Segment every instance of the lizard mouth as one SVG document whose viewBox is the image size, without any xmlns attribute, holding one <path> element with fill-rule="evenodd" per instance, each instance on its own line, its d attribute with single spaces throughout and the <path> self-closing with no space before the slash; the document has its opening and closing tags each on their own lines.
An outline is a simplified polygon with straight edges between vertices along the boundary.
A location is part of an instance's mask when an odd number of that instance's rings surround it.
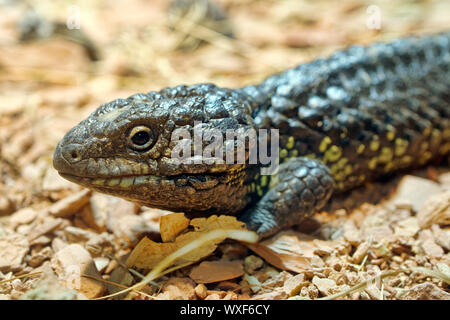
<svg viewBox="0 0 450 320">
<path fill-rule="evenodd" d="M 60 172 L 59 175 L 65 179 L 78 184 L 82 185 L 86 187 L 94 187 L 115 188 L 113 189 L 121 188 L 125 189 L 132 186 L 147 185 L 163 180 L 167 180 L 167 177 L 160 177 L 152 175 L 134 175 L 109 177 L 83 177 L 71 174 L 63 173 Z"/>
<path fill-rule="evenodd" d="M 162 188 L 165 189 L 170 188 L 192 187 L 198 190 L 202 190 L 211 189 L 221 182 L 227 182 L 233 179 L 226 173 L 204 174 L 182 174 L 170 176 L 142 175 L 130 175 L 107 177 L 83 177 L 71 174 L 63 173 L 59 172 L 59 175 L 65 179 L 89 188 L 97 189 L 116 190 L 124 190 L 132 188 L 145 186 L 154 189 Z"/>
</svg>

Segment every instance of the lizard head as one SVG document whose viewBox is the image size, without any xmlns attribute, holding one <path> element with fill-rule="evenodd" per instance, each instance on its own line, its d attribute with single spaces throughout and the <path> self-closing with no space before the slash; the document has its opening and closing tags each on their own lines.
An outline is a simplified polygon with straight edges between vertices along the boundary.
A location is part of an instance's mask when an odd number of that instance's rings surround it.
<svg viewBox="0 0 450 320">
<path fill-rule="evenodd" d="M 189 213 L 216 212 L 225 213 L 240 210 L 245 204 L 246 186 L 243 182 L 246 176 L 245 164 L 240 164 L 215 161 L 219 158 L 224 159 L 223 154 L 210 153 L 212 157 L 204 157 L 205 148 L 216 140 L 216 138 L 195 140 L 197 132 L 212 129 L 224 137 L 227 130 L 246 130 L 254 127 L 250 104 L 246 99 L 234 90 L 219 88 L 208 83 L 190 86 L 180 86 L 146 94 L 137 94 L 125 99 L 118 99 L 102 105 L 86 119 L 70 130 L 58 144 L 54 153 L 53 164 L 60 175 L 68 180 L 97 191 L 117 196 L 152 207 Z M 195 143 L 202 148 L 200 154 L 195 152 Z"/>
</svg>

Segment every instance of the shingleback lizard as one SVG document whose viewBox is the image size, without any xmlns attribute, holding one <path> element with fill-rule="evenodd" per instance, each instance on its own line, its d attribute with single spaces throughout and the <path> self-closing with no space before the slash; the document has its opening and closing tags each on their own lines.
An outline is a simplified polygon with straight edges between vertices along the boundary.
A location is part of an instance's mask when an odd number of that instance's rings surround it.
<svg viewBox="0 0 450 320">
<path fill-rule="evenodd" d="M 189 215 L 234 214 L 264 237 L 298 223 L 324 206 L 333 192 L 343 192 L 376 178 L 399 170 L 417 167 L 447 157 L 450 152 L 450 32 L 427 36 L 403 38 L 388 44 L 376 43 L 367 47 L 353 46 L 326 59 L 319 59 L 271 76 L 259 84 L 236 89 L 221 88 L 211 84 L 182 85 L 157 92 L 141 93 L 103 104 L 86 119 L 70 130 L 59 143 L 54 154 L 54 166 L 64 178 L 97 191 L 118 196 L 151 207 L 184 212 Z M 279 129 L 279 171 L 273 175 L 261 175 L 258 164 L 180 163 L 170 157 L 175 144 L 170 138 L 175 129 L 182 128 L 192 132 L 197 121 L 204 127 L 219 129 L 223 134 L 228 129 Z"/>
</svg>

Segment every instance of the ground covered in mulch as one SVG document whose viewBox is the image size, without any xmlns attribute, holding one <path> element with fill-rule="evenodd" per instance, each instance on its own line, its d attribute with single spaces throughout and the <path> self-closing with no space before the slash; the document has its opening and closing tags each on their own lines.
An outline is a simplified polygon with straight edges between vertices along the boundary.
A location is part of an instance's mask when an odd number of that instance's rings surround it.
<svg viewBox="0 0 450 320">
<path fill-rule="evenodd" d="M 47 0 L 28 6 L 21 2 L 10 2 L 0 5 L 0 228 L 0 299 L 94 299 L 113 294 L 136 283 L 159 263 L 150 249 L 168 254 L 210 229 L 226 226 L 239 227 L 239 222 L 222 217 L 213 217 L 208 220 L 188 220 L 182 215 L 138 206 L 127 201 L 89 191 L 60 178 L 51 165 L 52 153 L 57 142 L 69 129 L 87 116 L 102 103 L 139 92 L 145 92 L 183 83 L 213 82 L 220 86 L 235 87 L 260 81 L 270 74 L 328 54 L 353 43 L 367 44 L 376 41 L 385 41 L 411 33 L 421 34 L 450 29 L 448 1 L 423 1 L 379 2 L 381 30 L 369 29 L 366 24 L 373 1 L 277 1 L 227 0 L 217 1 L 229 15 L 227 26 L 206 22 L 197 27 L 190 19 L 168 19 L 166 1 L 73 1 L 75 9 L 66 3 Z M 193 255 L 190 259 L 172 264 L 172 268 L 139 290 L 114 296 L 110 299 L 450 299 L 450 172 L 447 166 L 432 166 L 367 185 L 346 195 L 335 197 L 325 211 L 317 214 L 300 226 L 257 244 L 246 243 L 228 239 Z M 80 13 L 81 22 L 76 41 L 64 24 L 77 9 Z M 39 28 L 31 30 L 26 25 L 36 25 L 37 16 Z M 223 35 L 232 32 L 233 38 Z"/>
</svg>

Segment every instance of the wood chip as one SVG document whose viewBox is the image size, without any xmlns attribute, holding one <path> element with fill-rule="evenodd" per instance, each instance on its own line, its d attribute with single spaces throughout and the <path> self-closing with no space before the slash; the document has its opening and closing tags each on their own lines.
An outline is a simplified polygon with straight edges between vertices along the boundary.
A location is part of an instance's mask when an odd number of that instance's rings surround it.
<svg viewBox="0 0 450 320">
<path fill-rule="evenodd" d="M 435 284 L 428 282 L 420 284 L 414 286 L 403 294 L 401 299 L 404 300 L 450 300 L 450 294 L 439 288 Z"/>
<path fill-rule="evenodd" d="M 195 283 L 191 279 L 187 278 L 172 277 L 165 283 L 162 289 L 162 293 L 157 296 L 158 299 L 177 300 L 191 300 L 196 299 L 195 288 Z"/>
<path fill-rule="evenodd" d="M 363 239 L 367 241 L 371 240 L 375 242 L 394 242 L 396 239 L 394 234 L 391 228 L 387 225 L 383 225 L 381 226 L 377 226 L 369 228 L 363 230 Z"/>
<path fill-rule="evenodd" d="M 249 274 L 254 274 L 256 270 L 260 269 L 264 264 L 264 261 L 260 258 L 254 255 L 250 255 L 246 257 L 244 261 L 244 267 L 245 271 Z"/>
<path fill-rule="evenodd" d="M 17 226 L 30 223 L 36 218 L 38 214 L 37 211 L 32 208 L 28 207 L 19 210 L 12 214 L 10 218 L 10 222 L 13 228 L 17 228 Z"/>
<path fill-rule="evenodd" d="M 65 283 L 66 287 L 72 288 L 83 294 L 88 298 L 95 298 L 100 296 L 104 293 L 106 288 L 104 283 L 100 281 L 101 277 L 89 252 L 80 245 L 76 244 L 71 244 L 58 251 L 54 256 L 51 261 L 53 268 L 58 275 Z M 99 279 L 97 280 L 82 276 L 87 275 Z"/>
<path fill-rule="evenodd" d="M 298 274 L 286 280 L 283 286 L 283 288 L 287 295 L 290 297 L 298 294 L 303 287 L 309 285 L 309 281 L 305 281 L 305 275 L 303 274 Z"/>
<path fill-rule="evenodd" d="M 431 257 L 442 257 L 444 254 L 444 250 L 438 245 L 437 245 L 435 241 L 431 239 L 427 239 L 421 243 L 421 246 L 425 253 L 427 255 Z"/>
<path fill-rule="evenodd" d="M 28 235 L 29 242 L 41 236 L 51 232 L 57 228 L 62 224 L 63 220 L 59 218 L 58 219 L 47 217 L 44 221 L 43 223 L 39 224 L 34 228 L 32 229 Z"/>
<path fill-rule="evenodd" d="M 283 288 L 276 288 L 275 290 L 270 292 L 257 295 L 252 297 L 251 300 L 279 300 L 286 299 L 287 297 L 287 295 Z"/>
<path fill-rule="evenodd" d="M 334 289 L 336 288 L 336 283 L 335 281 L 331 279 L 321 278 L 314 276 L 312 280 L 312 283 L 316 286 L 320 293 L 326 296 L 332 294 Z"/>
<path fill-rule="evenodd" d="M 8 272 L 15 269 L 19 268 L 23 261 L 26 255 L 29 250 L 29 243 L 26 237 L 19 234 L 11 234 L 9 235 L 0 237 L 0 271 L 4 272 Z"/>
<path fill-rule="evenodd" d="M 205 299 L 207 295 L 207 287 L 203 284 L 198 284 L 194 289 L 194 291 L 198 298 L 203 299 Z"/>
<path fill-rule="evenodd" d="M 421 178 L 416 176 L 406 175 L 401 180 L 398 186 L 395 195 L 385 204 L 392 206 L 398 206 L 411 205 L 412 209 L 417 212 L 421 209 L 427 199 L 432 196 L 441 193 L 442 189 L 440 185 L 430 180 Z"/>
<path fill-rule="evenodd" d="M 419 223 L 417 218 L 415 217 L 411 217 L 406 219 L 399 222 L 395 228 L 394 232 L 396 237 L 410 238 L 414 237 L 420 229 Z"/>
<path fill-rule="evenodd" d="M 429 198 L 418 212 L 417 217 L 419 224 L 422 228 L 429 228 L 432 224 L 445 225 L 450 224 L 450 190 L 445 192 L 435 195 Z"/>
<path fill-rule="evenodd" d="M 46 272 L 39 280 L 36 284 L 34 289 L 30 290 L 20 297 L 21 300 L 86 300 L 86 297 L 82 294 L 74 290 L 68 288 L 62 285 L 59 280 L 54 273 Z"/>
<path fill-rule="evenodd" d="M 49 208 L 49 213 L 56 217 L 64 217 L 66 218 L 71 216 L 80 210 L 84 206 L 89 202 L 90 197 L 92 193 L 89 189 L 85 189 L 81 191 L 63 199 L 58 201 Z"/>
</svg>

